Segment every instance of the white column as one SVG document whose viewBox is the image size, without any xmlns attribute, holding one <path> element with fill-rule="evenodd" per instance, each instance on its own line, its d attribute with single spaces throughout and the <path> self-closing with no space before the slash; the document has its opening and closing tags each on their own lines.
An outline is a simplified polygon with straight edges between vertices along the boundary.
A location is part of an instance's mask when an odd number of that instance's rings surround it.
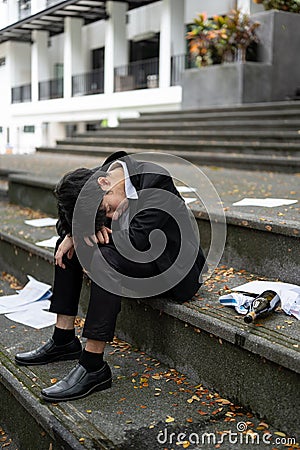
<svg viewBox="0 0 300 450">
<path fill-rule="evenodd" d="M 9 22 L 8 8 L 8 4 L 3 2 L 0 5 L 0 29 L 1 29 L 7 26 Z"/>
<path fill-rule="evenodd" d="M 128 64 L 128 44 L 126 32 L 126 19 L 127 3 L 111 1 L 107 1 L 106 6 L 106 10 L 110 17 L 106 22 L 105 35 L 105 47 L 104 70 L 104 93 L 107 94 L 113 93 L 114 89 L 114 68 L 120 66 L 124 66 Z"/>
<path fill-rule="evenodd" d="M 9 24 L 12 24 L 18 21 L 19 20 L 18 13 L 19 15 L 18 6 L 18 1 L 16 0 L 10 0 L 8 3 L 8 16 Z"/>
<path fill-rule="evenodd" d="M 56 141 L 59 140 L 64 139 L 66 136 L 65 128 L 65 124 L 60 122 L 50 122 L 48 125 L 48 140 L 47 145 L 51 146 L 55 146 L 56 145 Z"/>
<path fill-rule="evenodd" d="M 45 81 L 50 79 L 50 70 L 48 50 L 48 31 L 42 31 L 34 30 L 32 33 L 32 39 L 33 41 L 31 53 L 31 80 L 32 98 L 32 102 L 38 101 L 39 81 Z"/>
<path fill-rule="evenodd" d="M 72 75 L 83 73 L 84 69 L 84 59 L 82 49 L 82 33 L 83 19 L 67 17 L 64 23 L 64 97 L 68 98 L 72 96 Z"/>
<path fill-rule="evenodd" d="M 46 0 L 31 0 L 31 14 L 33 15 L 45 9 L 46 9 Z"/>
<path fill-rule="evenodd" d="M 171 76 L 171 56 L 183 54 L 185 53 L 185 37 L 184 14 L 184 0 L 163 0 L 161 10 L 160 37 L 159 64 L 159 86 L 163 88 L 170 86 Z"/>
</svg>

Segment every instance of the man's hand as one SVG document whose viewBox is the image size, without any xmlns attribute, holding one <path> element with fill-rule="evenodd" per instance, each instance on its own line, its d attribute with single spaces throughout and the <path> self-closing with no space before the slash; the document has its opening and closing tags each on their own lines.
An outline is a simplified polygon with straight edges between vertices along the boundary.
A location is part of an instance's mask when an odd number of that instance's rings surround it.
<svg viewBox="0 0 300 450">
<path fill-rule="evenodd" d="M 61 268 L 65 269 L 65 265 L 62 260 L 63 257 L 66 253 L 69 260 L 70 259 L 72 258 L 74 253 L 74 243 L 72 237 L 68 236 L 66 236 L 59 246 L 55 255 L 55 264 L 60 266 Z"/>
<path fill-rule="evenodd" d="M 113 233 L 112 232 L 112 230 L 107 227 L 102 227 L 101 230 L 98 231 L 96 235 L 97 237 L 98 242 L 101 244 L 108 244 L 109 242 L 109 234 Z"/>
<path fill-rule="evenodd" d="M 88 237 L 84 237 L 84 240 L 87 245 L 92 247 L 94 245 L 99 243 L 102 244 L 108 244 L 109 242 L 109 234 L 113 233 L 112 232 L 112 230 L 108 228 L 103 226 L 96 234 Z"/>
</svg>

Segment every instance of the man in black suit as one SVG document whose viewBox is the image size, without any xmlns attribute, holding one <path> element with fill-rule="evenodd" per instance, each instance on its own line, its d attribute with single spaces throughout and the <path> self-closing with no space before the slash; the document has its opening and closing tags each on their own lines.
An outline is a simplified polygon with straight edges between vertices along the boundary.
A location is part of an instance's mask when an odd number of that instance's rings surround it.
<svg viewBox="0 0 300 450">
<path fill-rule="evenodd" d="M 122 294 L 134 297 L 151 297 L 161 294 L 182 302 L 191 298 L 201 286 L 201 275 L 205 265 L 205 259 L 199 244 L 199 238 L 193 227 L 189 211 L 177 190 L 169 173 L 161 166 L 148 162 L 138 162 L 124 152 L 117 152 L 108 158 L 100 170 L 79 169 L 65 176 L 55 189 L 58 201 L 59 219 L 57 227 L 60 236 L 55 253 L 55 277 L 50 311 L 57 313 L 57 321 L 53 336 L 47 343 L 33 351 L 16 355 L 16 362 L 20 365 L 44 364 L 58 360 L 79 359 L 79 364 L 64 378 L 53 386 L 42 390 L 42 397 L 47 401 L 61 401 L 81 398 L 96 390 L 104 390 L 111 386 L 112 376 L 108 365 L 103 359 L 105 343 L 113 339 L 117 315 L 120 310 Z M 90 300 L 82 336 L 88 339 L 82 352 L 80 341 L 75 336 L 74 323 L 78 307 L 84 269 L 91 280 Z"/>
</svg>

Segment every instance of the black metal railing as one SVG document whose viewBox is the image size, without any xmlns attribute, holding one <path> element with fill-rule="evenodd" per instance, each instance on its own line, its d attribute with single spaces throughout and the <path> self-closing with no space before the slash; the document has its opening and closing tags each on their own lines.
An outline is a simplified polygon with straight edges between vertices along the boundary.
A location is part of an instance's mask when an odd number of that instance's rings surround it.
<svg viewBox="0 0 300 450">
<path fill-rule="evenodd" d="M 62 98 L 63 96 L 63 78 L 55 78 L 57 79 L 53 79 L 39 82 L 39 100 L 46 100 L 51 99 Z"/>
<path fill-rule="evenodd" d="M 87 95 L 98 94 L 104 92 L 104 69 L 98 69 L 91 72 L 78 75 L 74 75 L 72 78 L 72 96 Z"/>
<path fill-rule="evenodd" d="M 151 59 L 132 62 L 125 66 L 115 68 L 114 75 L 114 88 L 116 92 L 140 89 L 150 88 L 154 88 L 159 86 L 159 58 L 151 58 Z"/>
<path fill-rule="evenodd" d="M 191 68 L 196 67 L 196 65 L 195 58 L 193 57 L 189 54 L 182 54 L 180 55 L 175 55 L 171 57 L 171 85 L 173 86 L 182 84 L 182 78 L 183 72 L 187 69 Z"/>
<path fill-rule="evenodd" d="M 28 85 L 23 85 L 15 87 L 12 88 L 12 103 L 19 103 L 30 102 L 31 100 L 31 84 L 26 84 Z"/>
</svg>

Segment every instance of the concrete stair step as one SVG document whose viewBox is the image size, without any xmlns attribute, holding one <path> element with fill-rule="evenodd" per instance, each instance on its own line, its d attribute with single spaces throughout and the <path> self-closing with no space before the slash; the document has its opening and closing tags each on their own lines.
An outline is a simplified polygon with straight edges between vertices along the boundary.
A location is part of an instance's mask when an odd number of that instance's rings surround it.
<svg viewBox="0 0 300 450">
<path fill-rule="evenodd" d="M 218 152 L 232 152 L 237 151 L 245 153 L 255 152 L 259 152 L 273 155 L 274 151 L 280 155 L 287 155 L 300 156 L 300 142 L 266 142 L 257 140 L 249 141 L 222 141 L 198 139 L 180 141 L 176 139 L 161 139 L 123 138 L 115 137 L 79 138 L 76 137 L 57 141 L 57 146 L 65 148 L 69 145 L 72 149 L 77 146 L 90 146 L 95 148 L 105 146 L 131 148 L 137 148 L 163 150 L 201 150 L 205 151 L 209 149 L 213 149 Z"/>
<path fill-rule="evenodd" d="M 296 142 L 300 141 L 300 134 L 298 130 L 290 131 L 246 131 L 206 130 L 195 130 L 195 129 L 187 131 L 175 130 L 166 130 L 153 132 L 148 130 L 139 130 L 133 131 L 116 128 L 103 128 L 100 130 L 91 132 L 87 132 L 80 134 L 76 134 L 73 138 L 84 140 L 103 138 L 109 137 L 112 138 L 135 138 L 140 137 L 144 138 L 149 137 L 156 139 L 172 139 L 176 138 L 177 141 L 181 140 L 185 141 L 194 139 L 201 140 L 208 139 L 228 141 L 241 140 L 252 140 L 259 141 L 263 140 L 274 141 Z"/>
<path fill-rule="evenodd" d="M 270 318 L 259 321 L 260 327 L 247 325 L 231 310 L 218 304 L 218 293 L 226 284 L 229 288 L 260 277 L 240 269 L 236 270 L 221 265 L 192 301 L 180 305 L 161 298 L 154 300 L 124 300 L 117 327 L 117 334 L 169 367 L 156 368 L 157 361 L 149 362 L 132 351 L 122 357 L 115 348 L 108 347 L 107 359 L 113 367 L 115 382 L 114 389 L 75 403 L 64 403 L 58 406 L 38 404 L 37 398 L 40 388 L 50 384 L 50 378 L 60 378 L 73 363 L 69 363 L 31 368 L 16 368 L 11 360 L 13 353 L 35 347 L 38 340 L 45 340 L 46 332 L 24 332 L 24 327 L 18 325 L 12 329 L 6 319 L 0 316 L 2 353 L 1 380 L 1 398 L 7 398 L 9 391 L 47 432 L 47 439 L 57 440 L 66 439 L 70 447 L 76 449 L 79 438 L 84 438 L 83 445 L 87 448 L 125 448 L 145 448 L 140 445 L 129 447 L 133 435 L 121 432 L 125 429 L 133 431 L 137 428 L 144 439 L 153 439 L 153 434 L 141 433 L 142 426 L 153 424 L 160 429 L 167 415 L 173 416 L 180 425 L 189 416 L 198 423 L 187 402 L 194 392 L 188 392 L 182 401 L 176 396 L 177 409 L 171 409 L 167 397 L 161 396 L 159 404 L 153 400 L 155 386 L 165 390 L 165 374 L 171 366 L 195 382 L 212 386 L 224 396 L 252 410 L 280 429 L 293 435 L 299 431 L 299 415 L 295 413 L 299 404 L 299 393 L 298 384 L 300 367 L 298 331 L 300 323 L 280 312 L 274 313 Z M 40 249 L 33 244 L 39 237 L 54 234 L 52 229 L 44 231 L 23 226 L 24 218 L 36 217 L 36 213 L 1 204 L 1 215 L 0 264 L 5 271 L 19 277 L 21 282 L 25 282 L 25 274 L 29 273 L 43 281 L 52 283 L 52 251 Z M 159 372 L 159 383 L 149 382 L 150 389 L 133 389 L 132 372 L 137 381 L 143 374 L 138 371 L 144 362 L 153 367 L 148 374 Z M 86 309 L 87 294 L 84 290 L 82 301 L 83 313 Z M 145 405 L 150 409 L 142 416 L 138 405 Z M 175 391 L 174 387 L 168 382 L 168 391 Z M 132 420 L 132 424 L 125 424 L 128 419 Z M 5 415 L 7 408 L 0 408 Z M 118 410 L 124 411 L 118 418 Z M 120 398 L 125 398 L 124 403 L 120 403 Z M 141 329 L 139 323 L 143 323 L 143 333 Z M 270 378 L 273 386 L 270 391 Z M 223 415 L 228 410 L 223 408 Z M 85 411 L 90 410 L 92 415 Z"/>
<path fill-rule="evenodd" d="M 300 261 L 299 223 L 297 219 L 297 207 L 283 210 L 282 216 L 278 216 L 276 211 L 267 212 L 265 207 L 254 210 L 250 208 L 237 207 L 233 209 L 229 206 L 232 202 L 229 198 L 223 203 L 226 210 L 227 236 L 222 261 L 231 266 L 249 270 L 267 276 L 279 277 L 284 281 L 298 283 L 298 269 Z M 14 175 L 9 177 L 9 198 L 12 203 L 40 210 L 48 214 L 56 215 L 56 203 L 53 193 L 55 181 L 50 182 L 46 185 L 45 180 L 32 177 L 26 177 L 19 175 Z M 218 216 L 211 206 L 208 214 L 205 207 L 197 200 L 190 205 L 199 226 L 202 247 L 207 253 L 211 244 L 211 230 L 209 217 L 213 215 L 221 224 L 224 218 Z M 6 235 L 11 228 L 10 222 L 6 225 L 6 217 L 16 216 L 16 211 L 11 213 L 5 212 L 3 220 L 2 232 Z M 17 226 L 18 231 L 23 230 Z"/>
<path fill-rule="evenodd" d="M 286 110 L 265 110 L 245 111 L 237 109 L 233 111 L 223 111 L 225 112 L 215 111 L 209 112 L 205 111 L 189 112 L 185 111 L 184 113 L 181 111 L 169 113 L 165 112 L 164 114 L 159 113 L 148 116 L 142 114 L 138 119 L 139 122 L 157 121 L 160 120 L 164 122 L 172 121 L 180 121 L 184 118 L 185 121 L 201 121 L 219 120 L 221 121 L 230 119 L 235 120 L 245 119 L 249 120 L 256 120 L 259 118 L 266 120 L 277 119 L 275 120 L 295 119 L 299 120 L 300 114 L 300 108 L 296 109 Z M 133 123 L 138 120 L 134 118 L 130 118 L 126 119 L 122 119 L 122 123 Z"/>
<path fill-rule="evenodd" d="M 191 150 L 193 151 L 176 150 L 172 150 L 170 154 L 180 157 L 197 164 L 201 165 L 214 166 L 228 168 L 235 168 L 245 170 L 271 170 L 277 172 L 292 173 L 296 173 L 300 171 L 300 157 L 283 156 L 248 154 L 230 152 L 226 153 L 225 152 L 217 153 L 216 151 L 210 152 Z M 60 146 L 58 147 L 41 147 L 37 148 L 37 152 L 43 154 L 58 154 L 79 155 L 89 157 L 106 157 L 114 151 L 124 150 L 124 147 L 106 147 L 76 146 Z M 144 152 L 162 153 L 162 150 L 135 148 L 131 148 L 129 154 L 141 154 Z"/>
<path fill-rule="evenodd" d="M 259 120 L 253 118 L 253 120 L 248 120 L 244 118 L 233 120 L 235 119 L 211 120 L 204 121 L 200 119 L 196 119 L 192 122 L 183 117 L 180 122 L 180 127 L 182 130 L 199 128 L 201 129 L 212 130 L 220 128 L 222 129 L 233 129 L 254 130 L 258 129 L 267 130 L 287 130 L 285 129 L 295 130 L 299 130 L 299 119 L 277 119 L 267 120 L 269 119 Z M 143 122 L 138 119 L 135 119 L 130 122 L 126 122 L 124 121 L 120 122 L 119 129 L 147 129 L 151 130 L 170 129 L 174 129 L 178 128 L 178 122 L 172 121 L 164 122 L 162 119 L 158 120 L 151 120 Z"/>
<path fill-rule="evenodd" d="M 290 110 L 300 110 L 300 100 L 276 102 L 266 102 L 260 103 L 242 104 L 227 106 L 219 106 L 219 105 L 208 107 L 204 107 L 196 109 L 189 109 L 169 111 L 160 111 L 159 114 L 163 115 L 178 114 L 179 112 L 183 114 L 199 113 L 218 112 L 223 113 L 221 112 L 250 111 L 266 111 L 283 110 L 281 111 Z M 150 117 L 158 114 L 156 110 L 152 112 L 145 112 L 140 115 Z"/>
<path fill-rule="evenodd" d="M 42 387 L 49 386 L 51 377 L 61 379 L 73 366 L 73 362 L 64 362 L 30 368 L 15 367 L 13 359 L 15 352 L 36 347 L 38 341 L 46 340 L 50 333 L 49 329 L 37 331 L 30 330 L 19 324 L 14 324 L 0 315 L 1 331 L 1 380 L 0 387 L 2 403 L 0 420 L 14 430 L 14 443 L 19 442 L 18 448 L 30 449 L 73 449 L 105 450 L 120 449 L 159 450 L 164 445 L 175 446 L 178 439 L 178 434 L 184 430 L 186 442 L 190 440 L 192 449 L 203 448 L 207 449 L 218 442 L 219 433 L 226 429 L 236 434 L 238 422 L 248 423 L 249 429 L 258 432 L 261 449 L 268 448 L 263 442 L 263 430 L 257 431 L 261 420 L 250 412 L 233 403 L 205 385 L 195 384 L 195 380 L 143 352 L 116 338 L 113 343 L 106 346 L 106 359 L 112 367 L 114 381 L 111 389 L 71 403 L 50 404 L 40 403 L 39 393 Z M 0 287 L 5 294 L 14 293 L 7 282 L 0 279 Z M 283 429 L 268 424 L 268 431 L 273 438 Z M 236 444 L 236 449 L 242 449 L 242 445 Z M 290 439 L 296 440 L 294 432 Z M 179 440 L 184 441 L 182 433 Z M 278 449 L 285 448 L 279 444 Z M 77 332 L 81 331 L 79 326 Z"/>
</svg>

